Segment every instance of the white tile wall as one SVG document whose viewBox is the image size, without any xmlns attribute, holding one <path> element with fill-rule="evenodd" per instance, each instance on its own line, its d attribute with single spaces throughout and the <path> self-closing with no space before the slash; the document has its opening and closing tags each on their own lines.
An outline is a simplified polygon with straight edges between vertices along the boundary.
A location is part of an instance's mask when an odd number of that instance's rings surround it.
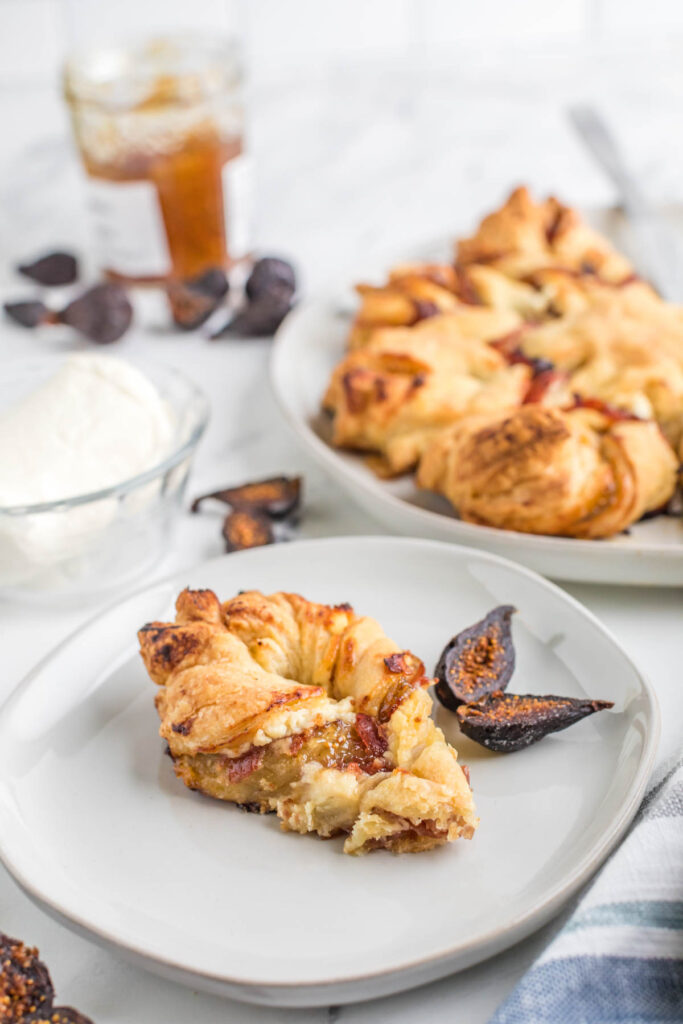
<svg viewBox="0 0 683 1024">
<path fill-rule="evenodd" d="M 253 65 L 264 74 L 271 68 L 312 66 L 380 56 L 451 55 L 455 61 L 461 53 L 496 51 L 583 43 L 597 32 L 606 39 L 626 38 L 668 41 L 683 33 L 683 2 L 679 0 L 343 0 L 197 0 L 0 0 L 0 87 L 27 81 L 46 81 L 56 76 L 67 41 L 113 38 L 128 24 L 142 30 L 223 29 L 233 24 L 244 25 Z"/>
</svg>

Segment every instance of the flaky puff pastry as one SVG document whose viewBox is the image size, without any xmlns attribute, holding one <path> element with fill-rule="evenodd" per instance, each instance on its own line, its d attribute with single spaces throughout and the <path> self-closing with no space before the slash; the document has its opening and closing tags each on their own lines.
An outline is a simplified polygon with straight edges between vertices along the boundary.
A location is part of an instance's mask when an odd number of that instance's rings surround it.
<svg viewBox="0 0 683 1024">
<path fill-rule="evenodd" d="M 521 322 L 513 303 L 497 308 L 485 308 L 467 275 L 455 267 L 444 264 L 422 264 L 412 263 L 398 266 L 391 271 L 387 283 L 378 286 L 360 284 L 355 287 L 361 301 L 349 335 L 349 348 L 354 349 L 366 346 L 377 330 L 386 327 L 412 326 L 434 316 L 445 313 L 458 316 L 462 332 L 485 341 L 514 329 Z M 533 289 L 520 285 L 519 289 L 525 289 L 535 296 Z"/>
<path fill-rule="evenodd" d="M 570 390 L 584 397 L 597 397 L 646 418 L 656 418 L 673 447 L 678 447 L 683 439 L 683 308 L 664 303 L 647 285 L 635 282 L 618 289 L 595 287 L 587 292 L 585 305 L 560 319 L 522 330 L 519 340 L 520 347 L 530 356 L 548 359 L 559 369 L 567 372 Z"/>
<path fill-rule="evenodd" d="M 501 353 L 486 343 L 462 333 L 458 318 L 445 315 L 427 320 L 413 328 L 387 328 L 377 332 L 365 348 L 351 353 L 336 367 L 322 405 L 332 414 L 332 444 L 375 454 L 371 464 L 380 475 L 397 475 L 412 468 L 432 436 L 464 414 L 511 408 L 522 402 L 529 386 L 531 371 L 524 365 L 511 366 Z"/>
<path fill-rule="evenodd" d="M 438 437 L 425 452 L 418 470 L 418 485 L 446 496 L 464 521 L 529 533 L 584 538 L 606 538 L 621 532 L 648 512 L 660 508 L 674 493 L 678 460 L 655 422 L 617 419 L 591 409 L 580 408 L 566 411 L 529 404 L 507 415 L 468 417 Z"/>
<path fill-rule="evenodd" d="M 329 606 L 312 603 L 295 594 L 246 592 L 221 605 L 214 592 L 184 590 L 178 598 L 175 622 L 153 622 L 138 632 L 142 657 L 152 680 L 160 686 L 155 702 L 161 720 L 160 735 L 167 741 L 177 775 L 191 788 L 260 812 L 276 811 L 285 829 L 324 836 L 346 833 L 345 852 L 357 854 L 384 847 L 397 852 L 425 850 L 460 837 L 471 838 L 478 824 L 469 785 L 455 753 L 430 717 L 431 705 L 423 664 L 412 653 L 398 649 L 373 619 L 357 616 L 349 605 Z"/>
<path fill-rule="evenodd" d="M 552 198 L 536 203 L 524 186 L 515 190 L 501 208 L 485 217 L 472 237 L 459 240 L 457 248 L 457 263 L 464 265 L 475 263 L 485 264 L 514 278 L 522 279 L 542 268 L 561 267 L 580 272 L 596 274 L 605 281 L 620 281 L 634 273 L 631 264 L 611 246 L 604 237 L 584 223 L 577 212 Z"/>
</svg>

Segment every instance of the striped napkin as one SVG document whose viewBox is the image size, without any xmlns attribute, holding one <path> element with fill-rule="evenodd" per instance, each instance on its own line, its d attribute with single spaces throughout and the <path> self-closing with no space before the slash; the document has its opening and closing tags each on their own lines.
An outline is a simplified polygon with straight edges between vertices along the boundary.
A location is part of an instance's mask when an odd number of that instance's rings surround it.
<svg viewBox="0 0 683 1024">
<path fill-rule="evenodd" d="M 683 1020 L 683 761 L 677 761 L 649 791 L 625 840 L 564 918 L 564 922 L 549 945 L 495 1014 L 489 1024 L 637 1024 L 681 1024 Z"/>
</svg>

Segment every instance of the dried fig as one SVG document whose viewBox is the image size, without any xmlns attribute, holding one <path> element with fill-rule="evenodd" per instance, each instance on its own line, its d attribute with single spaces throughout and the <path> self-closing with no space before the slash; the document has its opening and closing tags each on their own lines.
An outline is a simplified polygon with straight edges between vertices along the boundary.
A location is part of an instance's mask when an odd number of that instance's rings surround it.
<svg viewBox="0 0 683 1024">
<path fill-rule="evenodd" d="M 510 619 L 516 609 L 509 605 L 502 605 L 491 611 L 484 619 L 458 634 L 449 641 L 441 655 L 435 670 L 437 680 L 435 690 L 437 698 L 443 705 L 451 710 L 457 710 L 460 705 L 479 700 L 483 696 L 506 687 L 512 675 L 515 664 L 515 653 L 511 634 Z"/>
<path fill-rule="evenodd" d="M 71 253 L 56 251 L 45 255 L 30 263 L 22 264 L 17 267 L 18 272 L 44 286 L 59 286 L 73 283 L 78 278 L 78 261 Z"/>
<path fill-rule="evenodd" d="M 288 286 L 276 282 L 268 290 L 261 293 L 241 309 L 221 327 L 210 336 L 214 340 L 227 336 L 258 337 L 268 337 L 275 333 L 292 306 L 292 291 Z"/>
<path fill-rule="evenodd" d="M 167 292 L 174 321 L 178 326 L 186 330 L 192 330 L 202 325 L 220 304 L 229 289 L 228 280 L 222 268 L 216 267 L 208 270 L 197 277 L 184 281 L 169 282 Z"/>
<path fill-rule="evenodd" d="M 612 702 L 600 700 L 585 700 L 549 695 L 540 696 L 532 695 L 506 694 L 499 690 L 486 696 L 478 702 L 460 706 L 457 711 L 461 730 L 466 736 L 490 750 L 504 753 L 520 750 L 538 741 L 550 733 L 565 729 L 583 718 L 596 712 L 613 706 Z"/>
<path fill-rule="evenodd" d="M 302 487 L 302 478 L 279 476 L 209 493 L 196 498 L 191 507 L 191 512 L 197 512 L 204 501 L 210 499 L 219 500 L 237 509 L 263 513 L 272 518 L 285 518 L 295 511 L 300 503 Z"/>
<path fill-rule="evenodd" d="M 274 542 L 274 537 L 271 521 L 264 515 L 239 509 L 230 513 L 225 519 L 222 531 L 226 546 L 226 551 L 231 552 L 268 545 Z"/>
<path fill-rule="evenodd" d="M 282 259 L 273 257 L 265 257 L 255 262 L 245 286 L 246 294 L 250 300 L 254 300 L 266 294 L 270 294 L 274 288 L 278 290 L 283 286 L 289 290 L 290 296 L 294 294 L 296 287 L 296 277 L 294 269 L 291 264 Z"/>
<path fill-rule="evenodd" d="M 10 319 L 24 327 L 29 328 L 33 328 L 50 321 L 50 314 L 46 306 L 41 301 L 20 301 L 22 302 L 5 303 L 3 307 L 6 314 Z"/>
<path fill-rule="evenodd" d="M 66 306 L 58 316 L 59 321 L 72 327 L 93 341 L 100 344 L 108 344 L 117 340 L 126 332 L 132 322 L 133 310 L 125 290 L 120 285 L 112 283 L 104 283 L 91 288 Z"/>
</svg>

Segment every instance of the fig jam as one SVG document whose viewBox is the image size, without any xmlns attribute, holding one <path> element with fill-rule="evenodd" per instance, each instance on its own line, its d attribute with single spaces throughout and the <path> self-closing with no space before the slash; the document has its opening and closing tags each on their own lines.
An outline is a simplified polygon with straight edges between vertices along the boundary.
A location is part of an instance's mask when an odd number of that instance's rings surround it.
<svg viewBox="0 0 683 1024">
<path fill-rule="evenodd" d="M 248 164 L 244 149 L 242 78 L 234 43 L 167 38 L 147 41 L 123 50 L 94 51 L 68 63 L 66 73 L 66 94 L 86 175 L 89 211 L 102 268 L 111 279 L 137 284 L 188 280 L 212 268 L 226 268 L 248 253 Z"/>
</svg>

